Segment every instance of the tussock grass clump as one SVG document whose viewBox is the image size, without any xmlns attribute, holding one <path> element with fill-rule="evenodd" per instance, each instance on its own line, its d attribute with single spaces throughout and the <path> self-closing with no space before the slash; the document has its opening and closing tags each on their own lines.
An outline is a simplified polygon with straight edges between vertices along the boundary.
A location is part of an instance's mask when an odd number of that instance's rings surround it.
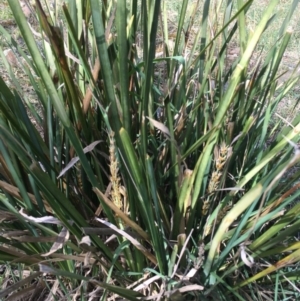
<svg viewBox="0 0 300 301">
<path fill-rule="evenodd" d="M 0 210 L 2 217 L 0 260 L 9 272 L 2 281 L 11 283 L 1 290 L 0 299 L 34 298 L 40 283 L 46 298 L 100 300 L 139 300 L 143 297 L 170 300 L 261 300 L 262 295 L 272 300 L 299 299 L 297 271 L 299 252 L 297 234 L 299 227 L 299 204 L 295 203 L 300 194 L 293 186 L 299 172 L 289 173 L 299 160 L 297 144 L 299 139 L 300 117 L 282 125 L 274 119 L 278 105 L 297 83 L 298 75 L 278 84 L 278 71 L 292 33 L 287 27 L 298 1 L 292 2 L 263 58 L 257 50 L 264 33 L 276 19 L 272 12 L 280 5 L 278 0 L 269 0 L 258 22 L 249 31 L 247 26 L 253 1 L 188 1 L 176 2 L 179 8 L 177 21 L 172 23 L 165 1 L 74 1 L 44 5 L 36 0 L 33 11 L 39 21 L 39 41 L 29 25 L 18 0 L 10 0 L 8 3 L 25 45 L 23 49 L 4 28 L 0 28 L 6 46 L 14 50 L 35 93 L 38 112 L 18 89 L 9 88 L 0 76 Z M 17 268 L 21 271 L 30 271 L 23 278 L 14 276 Z M 18 76 L 10 72 L 10 80 L 18 87 Z M 239 50 L 230 58 L 231 45 L 236 45 Z M 254 53 L 258 60 L 253 64 Z M 1 47 L 2 59 L 6 59 Z"/>
</svg>

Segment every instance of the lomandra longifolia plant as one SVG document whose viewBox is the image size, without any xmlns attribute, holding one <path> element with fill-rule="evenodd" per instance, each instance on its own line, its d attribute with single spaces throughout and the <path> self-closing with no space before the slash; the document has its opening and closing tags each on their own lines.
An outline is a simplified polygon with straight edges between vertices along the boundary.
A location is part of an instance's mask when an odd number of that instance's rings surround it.
<svg viewBox="0 0 300 301">
<path fill-rule="evenodd" d="M 293 1 L 289 6 L 285 17 L 279 21 L 273 11 L 281 4 L 274 0 L 268 1 L 258 23 L 250 30 L 247 26 L 255 1 L 183 1 L 175 5 L 173 1 L 100 1 L 96 0 L 59 2 L 25 1 L 31 15 L 26 17 L 18 0 L 8 0 L 9 7 L 18 31 L 18 36 L 1 26 L 1 55 L 10 83 L 0 77 L 0 207 L 2 234 L 0 249 L 0 258 L 6 269 L 0 298 L 14 298 L 26 292 L 32 297 L 37 293 L 46 298 L 51 294 L 57 298 L 80 298 L 91 300 L 139 300 L 143 297 L 190 300 L 261 300 L 262 294 L 275 301 L 286 295 L 297 301 L 297 263 L 300 255 L 296 235 L 299 228 L 298 175 L 299 150 L 297 145 L 300 117 L 288 122 L 281 122 L 276 108 L 293 89 L 298 79 L 296 74 L 279 86 L 280 66 L 292 33 L 288 25 L 298 1 Z M 274 33 L 274 43 L 260 53 L 258 45 L 275 22 L 281 22 L 280 31 Z M 11 48 L 18 62 L 14 67 L 10 65 L 3 51 Z M 228 55 L 233 46 L 238 49 L 235 59 L 230 59 Z M 26 85 L 34 89 L 33 95 L 26 92 Z"/>
</svg>

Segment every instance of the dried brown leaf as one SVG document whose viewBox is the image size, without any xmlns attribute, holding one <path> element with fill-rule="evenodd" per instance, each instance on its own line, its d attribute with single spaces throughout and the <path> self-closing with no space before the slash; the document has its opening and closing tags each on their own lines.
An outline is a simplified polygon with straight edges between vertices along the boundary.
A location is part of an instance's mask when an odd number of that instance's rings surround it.
<svg viewBox="0 0 300 301">
<path fill-rule="evenodd" d="M 110 207 L 123 222 L 134 230 L 145 240 L 149 241 L 149 237 L 147 233 L 137 224 L 133 221 L 120 209 L 103 194 L 98 188 L 94 188 L 95 193 Z"/>
<path fill-rule="evenodd" d="M 157 121 L 156 120 L 149 117 L 147 117 L 152 125 L 155 127 L 170 138 L 170 132 L 168 128 L 162 123 Z"/>
<path fill-rule="evenodd" d="M 68 232 L 67 228 L 63 227 L 63 228 L 57 237 L 55 242 L 52 246 L 49 252 L 40 255 L 44 256 L 49 256 L 49 255 L 54 253 L 58 250 L 62 248 L 64 248 L 63 247 L 69 239 L 70 235 L 69 230 Z"/>
<path fill-rule="evenodd" d="M 43 273 L 39 272 L 36 272 L 22 280 L 12 285 L 11 285 L 7 288 L 1 291 L 0 292 L 0 300 L 4 300 L 4 297 L 13 292 L 16 291 L 23 286 L 29 283 L 34 279 L 38 277 Z"/>
<path fill-rule="evenodd" d="M 77 156 L 71 159 L 71 160 L 66 166 L 60 173 L 57 178 L 57 179 L 64 175 L 65 173 L 79 161 L 79 157 Z M 89 145 L 83 149 L 84 154 L 85 153 L 89 152 L 93 150 L 97 144 L 101 142 L 101 140 L 97 140 Z"/>
<path fill-rule="evenodd" d="M 142 244 L 135 239 L 129 235 L 124 231 L 118 228 L 114 225 L 110 223 L 107 221 L 97 218 L 95 218 L 96 220 L 105 225 L 115 230 L 118 234 L 122 236 L 128 240 L 139 250 L 152 262 L 157 265 L 157 261 L 154 255 L 149 252 Z"/>
</svg>

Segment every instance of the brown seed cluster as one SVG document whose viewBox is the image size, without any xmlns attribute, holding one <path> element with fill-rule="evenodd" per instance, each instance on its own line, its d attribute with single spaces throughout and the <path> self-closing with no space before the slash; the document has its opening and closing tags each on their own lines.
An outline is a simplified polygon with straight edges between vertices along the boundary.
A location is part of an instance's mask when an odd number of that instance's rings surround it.
<svg viewBox="0 0 300 301">
<path fill-rule="evenodd" d="M 215 169 L 212 174 L 210 182 L 208 186 L 208 191 L 210 194 L 203 204 L 202 210 L 202 214 L 205 215 L 207 214 L 210 207 L 212 196 L 217 189 L 223 187 L 219 187 L 220 179 L 224 172 L 224 166 L 231 154 L 231 148 L 229 147 L 223 142 L 220 146 L 219 152 L 215 162 Z M 205 225 L 204 230 L 204 237 L 210 234 L 212 230 L 212 225 L 214 224 L 218 225 L 227 213 L 231 206 L 232 205 L 228 204 L 220 209 L 215 220 L 210 222 Z"/>
<path fill-rule="evenodd" d="M 110 174 L 111 174 L 110 178 L 112 187 L 111 185 L 110 197 L 112 201 L 120 210 L 124 210 L 123 206 L 122 197 L 120 191 L 120 178 L 118 175 L 119 164 L 116 155 L 116 149 L 114 136 L 114 132 L 111 131 L 109 136 L 110 142 L 109 152 L 110 156 Z M 116 215 L 116 219 L 118 219 L 119 221 L 119 219 Z"/>
<path fill-rule="evenodd" d="M 220 146 L 219 152 L 215 162 L 215 168 L 213 172 L 212 173 L 211 178 L 208 185 L 207 191 L 208 197 L 204 201 L 202 207 L 202 214 L 203 216 L 207 215 L 208 211 L 209 210 L 212 197 L 212 194 L 219 188 L 220 180 L 220 179 L 222 175 L 224 166 L 227 160 L 228 150 L 228 149 L 227 145 L 223 142 Z"/>
</svg>

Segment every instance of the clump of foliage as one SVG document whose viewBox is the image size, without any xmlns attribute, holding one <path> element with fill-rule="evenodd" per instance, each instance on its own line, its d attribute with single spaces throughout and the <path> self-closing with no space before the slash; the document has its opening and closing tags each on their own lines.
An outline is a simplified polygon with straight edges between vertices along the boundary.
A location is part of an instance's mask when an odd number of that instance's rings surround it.
<svg viewBox="0 0 300 301">
<path fill-rule="evenodd" d="M 19 67 L 27 76 L 35 92 L 38 105 L 33 105 L 22 91 L 12 67 L 7 64 L 14 88 L 9 88 L 0 76 L 0 189 L 1 230 L 0 259 L 7 269 L 0 298 L 31 298 L 36 294 L 56 298 L 95 300 L 138 300 L 142 297 L 177 300 L 249 300 L 299 298 L 297 268 L 300 255 L 298 238 L 300 204 L 294 202 L 300 191 L 296 182 L 300 172 L 288 172 L 300 158 L 297 145 L 300 115 L 289 125 L 271 123 L 277 105 L 293 87 L 298 79 L 291 77 L 280 89 L 277 84 L 278 68 L 291 35 L 287 25 L 298 1 L 293 1 L 276 40 L 263 59 L 258 58 L 254 65 L 249 63 L 263 32 L 277 18 L 271 13 L 279 1 L 271 0 L 255 30 L 249 33 L 246 26 L 247 12 L 253 1 L 237 1 L 233 12 L 233 1 L 182 1 L 175 36 L 172 32 L 165 1 L 133 0 L 128 4 L 124 1 L 70 1 L 66 4 L 42 5 L 39 0 L 34 2 L 34 12 L 40 33 L 28 25 L 18 0 L 8 0 L 11 10 L 26 46 L 26 50 L 0 26 L 1 34 L 19 59 Z M 241 51 L 229 67 L 227 61 L 227 50 L 233 39 Z"/>
</svg>

